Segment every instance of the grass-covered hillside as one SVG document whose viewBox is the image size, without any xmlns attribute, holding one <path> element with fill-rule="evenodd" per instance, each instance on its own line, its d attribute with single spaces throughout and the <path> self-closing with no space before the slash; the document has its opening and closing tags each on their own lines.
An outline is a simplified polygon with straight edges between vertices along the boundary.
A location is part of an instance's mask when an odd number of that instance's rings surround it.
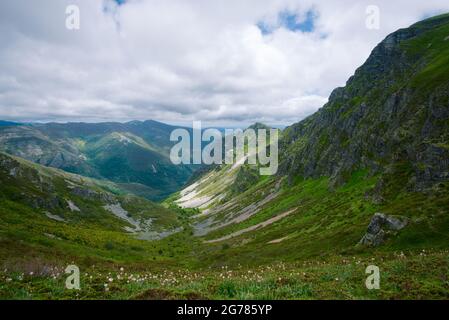
<svg viewBox="0 0 449 320">
<path fill-rule="evenodd" d="M 168 209 L 144 199 L 125 193 L 113 183 L 95 180 L 67 173 L 56 169 L 44 167 L 27 161 L 0 153 L 0 242 L 0 255 L 2 263 L 9 264 L 21 263 L 34 258 L 53 261 L 60 259 L 86 259 L 91 261 L 138 260 L 145 259 L 163 259 L 164 255 L 159 253 L 150 242 L 141 239 L 161 239 L 182 229 L 185 219 L 181 213 Z"/>
<path fill-rule="evenodd" d="M 1 257 L 2 264 L 0 296 L 4 298 L 49 299 L 84 298 L 145 299 L 315 299 L 448 298 L 447 272 L 449 268 L 448 235 L 449 220 L 447 216 L 448 186 L 429 196 L 418 193 L 406 193 L 395 196 L 384 205 L 375 205 L 369 196 L 377 178 L 367 178 L 365 172 L 356 173 L 349 183 L 333 192 L 329 192 L 327 179 L 295 181 L 294 186 L 268 179 L 249 189 L 234 200 L 236 204 L 234 215 L 241 208 L 254 208 L 254 201 L 260 203 L 268 193 L 277 192 L 277 196 L 256 209 L 257 213 L 238 223 L 234 223 L 200 236 L 194 234 L 202 217 L 195 217 L 199 212 L 178 210 L 178 220 L 183 229 L 160 240 L 143 240 L 128 232 L 121 230 L 127 223 L 105 211 L 102 224 L 85 225 L 76 223 L 70 213 L 64 216 L 66 222 L 56 221 L 25 206 L 3 204 L 1 231 Z M 357 244 L 365 233 L 373 213 L 378 211 L 410 218 L 407 228 L 390 234 L 382 246 L 368 247 Z M 81 268 L 81 291 L 64 290 L 64 268 L 71 263 Z M 365 286 L 365 268 L 373 264 L 381 268 L 381 290 L 367 290 Z M 82 200 L 68 195 L 80 209 L 84 208 Z M 270 224 L 260 225 L 277 217 L 282 217 Z M 261 225 L 257 229 L 247 231 L 250 226 Z M 19 221 L 30 221 L 30 225 L 24 225 Z M 223 217 L 232 212 L 224 210 Z"/>
</svg>

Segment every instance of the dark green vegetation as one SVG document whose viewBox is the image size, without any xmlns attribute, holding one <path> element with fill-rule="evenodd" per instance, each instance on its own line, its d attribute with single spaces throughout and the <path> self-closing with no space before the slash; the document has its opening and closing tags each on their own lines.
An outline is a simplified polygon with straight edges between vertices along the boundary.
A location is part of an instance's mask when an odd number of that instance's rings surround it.
<svg viewBox="0 0 449 320">
<path fill-rule="evenodd" d="M 122 188 L 151 200 L 161 200 L 177 190 L 184 185 L 194 170 L 192 166 L 174 166 L 169 159 L 169 151 L 174 142 L 170 142 L 170 133 L 176 128 L 171 126 L 154 121 L 134 121 L 126 123 L 100 123 L 96 124 L 80 123 L 73 123 L 61 124 L 57 123 L 37 124 L 22 126 L 0 126 L 0 150 L 46 166 L 58 168 L 69 172 L 100 179 L 106 179 L 118 183 Z"/>
<path fill-rule="evenodd" d="M 5 298 L 65 299 L 69 298 L 170 299 L 220 298 L 225 299 L 445 299 L 449 298 L 449 122 L 449 14 L 421 22 L 391 35 L 376 47 L 366 63 L 358 69 L 345 88 L 336 89 L 325 106 L 318 113 L 284 130 L 280 144 L 280 171 L 278 176 L 260 178 L 255 167 L 246 165 L 222 165 L 196 172 L 190 187 L 174 194 L 159 205 L 128 193 L 144 194 L 142 178 L 146 179 L 151 161 L 163 162 L 162 155 L 168 153 L 167 136 L 158 131 L 136 132 L 144 123 L 85 125 L 81 124 L 5 127 L 0 135 L 3 149 L 23 157 L 37 154 L 35 149 L 60 151 L 64 160 L 73 159 L 73 172 L 104 178 L 106 174 L 117 183 L 81 177 L 4 155 L 0 155 L 0 297 Z M 408 221 L 405 228 L 387 234 L 381 245 L 370 248 L 359 243 L 376 211 Z M 64 290 L 64 268 L 73 262 L 81 268 L 81 291 Z M 365 268 L 374 263 L 381 271 L 381 290 L 367 290 Z M 33 161 L 49 165 L 61 158 L 53 157 L 49 164 L 37 157 Z M 30 140 L 14 144 L 16 135 Z"/>
</svg>

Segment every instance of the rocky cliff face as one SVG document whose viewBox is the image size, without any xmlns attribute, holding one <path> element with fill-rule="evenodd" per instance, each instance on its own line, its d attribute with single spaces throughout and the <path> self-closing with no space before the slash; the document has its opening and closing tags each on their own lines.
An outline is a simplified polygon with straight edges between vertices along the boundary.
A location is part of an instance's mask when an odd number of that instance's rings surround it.
<svg viewBox="0 0 449 320">
<path fill-rule="evenodd" d="M 444 15 L 415 24 L 407 29 L 400 30 L 390 35 L 376 47 L 364 65 L 358 69 L 348 81 L 345 87 L 334 90 L 327 104 L 312 116 L 286 129 L 280 145 L 283 151 L 280 167 L 281 175 L 310 177 L 331 176 L 333 184 L 343 184 L 352 172 L 359 169 L 367 169 L 373 174 L 395 174 L 399 172 L 406 176 L 407 187 L 417 191 L 449 179 L 449 15 Z"/>
</svg>

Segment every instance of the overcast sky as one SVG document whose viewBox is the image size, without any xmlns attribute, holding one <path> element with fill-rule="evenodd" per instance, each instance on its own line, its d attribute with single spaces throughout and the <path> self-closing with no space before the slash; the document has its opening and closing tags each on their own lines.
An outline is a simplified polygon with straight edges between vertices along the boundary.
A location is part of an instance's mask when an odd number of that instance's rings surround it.
<svg viewBox="0 0 449 320">
<path fill-rule="evenodd" d="M 193 120 L 202 120 L 209 124 L 232 125 L 261 121 L 271 124 L 289 124 L 299 121 L 322 106 L 334 88 L 342 85 L 366 59 L 375 45 L 392 32 L 429 16 L 449 11 L 449 0 L 397 0 L 393 1 L 329 0 L 123 0 L 0 0 L 0 119 L 23 121 L 119 121 L 151 119 L 173 123 L 187 123 Z M 66 6 L 74 3 L 80 7 L 80 30 L 66 29 Z M 367 5 L 377 5 L 380 10 L 380 29 L 366 28 Z"/>
</svg>

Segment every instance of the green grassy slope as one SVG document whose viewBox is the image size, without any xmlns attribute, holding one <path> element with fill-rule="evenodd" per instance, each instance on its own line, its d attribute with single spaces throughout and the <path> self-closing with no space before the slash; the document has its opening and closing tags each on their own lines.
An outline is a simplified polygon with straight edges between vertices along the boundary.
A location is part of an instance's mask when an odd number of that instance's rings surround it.
<svg viewBox="0 0 449 320">
<path fill-rule="evenodd" d="M 164 255 L 160 254 L 148 241 L 137 240 L 142 232 L 149 231 L 159 234 L 176 229 L 184 224 L 181 214 L 144 199 L 125 193 L 113 183 L 95 180 L 70 174 L 56 169 L 48 168 L 0 153 L 0 239 L 2 243 L 0 253 L 1 261 L 6 264 L 32 257 L 54 260 L 65 257 L 73 257 L 107 261 L 117 259 L 122 260 L 163 259 Z M 107 206 L 122 207 L 125 216 L 116 216 Z M 135 222 L 140 226 L 137 230 Z M 31 256 L 27 257 L 28 252 Z"/>
</svg>

